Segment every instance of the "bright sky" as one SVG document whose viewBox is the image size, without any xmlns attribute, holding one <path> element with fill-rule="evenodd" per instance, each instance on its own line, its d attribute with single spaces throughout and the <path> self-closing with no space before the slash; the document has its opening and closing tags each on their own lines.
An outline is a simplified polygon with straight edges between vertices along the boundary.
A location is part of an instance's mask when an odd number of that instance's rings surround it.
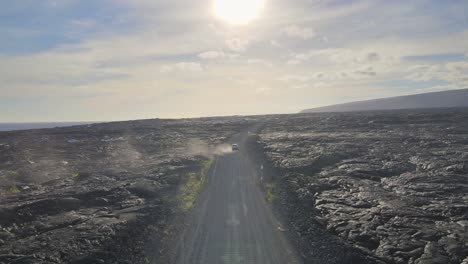
<svg viewBox="0 0 468 264">
<path fill-rule="evenodd" d="M 19 0 L 0 2 L 0 122 L 121 120 L 160 117 L 185 117 L 242 114 L 291 113 L 307 108 L 357 100 L 443 90 L 468 88 L 468 0 L 441 1 L 437 0 L 358 0 L 279 0 L 251 1 L 239 0 L 242 6 L 233 6 L 226 0 L 219 6 L 210 0 L 81 0 Z"/>
</svg>

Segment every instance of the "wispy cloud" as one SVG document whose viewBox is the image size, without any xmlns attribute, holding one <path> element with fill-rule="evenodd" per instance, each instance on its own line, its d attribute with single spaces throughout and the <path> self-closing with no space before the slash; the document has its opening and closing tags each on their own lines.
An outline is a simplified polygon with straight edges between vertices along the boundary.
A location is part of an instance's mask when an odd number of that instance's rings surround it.
<svg viewBox="0 0 468 264">
<path fill-rule="evenodd" d="M 19 0 L 3 4 L 0 15 L 2 41 L 0 45 L 0 97 L 12 103 L 0 103 L 0 121 L 106 120 L 154 117 L 170 117 L 233 114 L 254 114 L 276 112 L 294 112 L 304 108 L 352 100 L 436 90 L 468 88 L 468 27 L 466 23 L 466 3 L 458 1 L 373 1 L 367 0 L 345 1 L 268 1 L 262 16 L 248 25 L 232 26 L 217 20 L 210 11 L 211 1 L 186 1 L 182 4 L 175 5 L 169 0 L 116 1 L 90 2 L 68 0 L 64 1 L 38 1 L 27 5 Z M 50 110 L 47 112 L 34 112 L 39 107 Z M 14 102 L 18 102 L 12 114 L 11 107 Z"/>
<path fill-rule="evenodd" d="M 212 59 L 225 58 L 226 56 L 226 54 L 224 52 L 220 51 L 205 51 L 207 52 L 203 52 L 198 55 L 201 59 Z"/>
<path fill-rule="evenodd" d="M 232 51 L 237 52 L 242 52 L 246 50 L 249 44 L 249 40 L 245 39 L 235 38 L 231 38 L 233 39 L 228 39 L 225 41 L 226 47 Z"/>
<path fill-rule="evenodd" d="M 306 40 L 313 38 L 315 35 L 315 33 L 313 29 L 312 28 L 304 27 L 300 27 L 296 25 L 291 25 L 289 26 L 288 26 L 283 29 L 283 33 L 288 36 L 293 38 L 297 38 L 301 39 Z"/>
<path fill-rule="evenodd" d="M 239 57 L 240 55 L 237 53 L 228 52 L 220 51 L 206 51 L 199 54 L 198 55 L 199 58 L 205 60 L 227 59 L 234 59 Z"/>
<path fill-rule="evenodd" d="M 202 71 L 202 67 L 200 63 L 188 62 L 180 62 L 170 65 L 165 65 L 161 67 L 161 72 L 164 73 L 175 71 L 180 71 L 197 72 Z"/>
</svg>

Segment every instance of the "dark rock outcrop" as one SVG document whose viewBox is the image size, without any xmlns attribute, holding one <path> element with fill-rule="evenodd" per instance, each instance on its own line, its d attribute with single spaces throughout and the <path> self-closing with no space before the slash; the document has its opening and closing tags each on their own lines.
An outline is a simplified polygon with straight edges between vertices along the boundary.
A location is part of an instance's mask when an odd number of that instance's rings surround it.
<svg viewBox="0 0 468 264">
<path fill-rule="evenodd" d="M 288 209 L 289 218 L 303 236 L 307 236 L 307 231 L 321 225 L 337 237 L 368 255 L 387 263 L 466 263 L 468 254 L 468 174 L 466 169 L 468 160 L 468 110 L 453 110 L 438 112 L 431 111 L 425 112 L 415 111 L 293 115 L 267 120 L 257 140 L 266 156 L 267 161 L 277 174 L 277 178 L 272 180 L 279 192 L 286 192 L 286 198 L 279 196 Z"/>
<path fill-rule="evenodd" d="M 187 173 L 199 173 L 201 163 L 207 160 L 190 146 L 191 140 L 195 139 L 208 145 L 217 145 L 232 135 L 246 128 L 250 123 L 242 118 L 225 118 L 221 119 L 207 118 L 208 119 L 156 120 L 130 121 L 52 129 L 6 132 L 0 132 L 0 263 L 147 263 L 147 257 L 163 256 L 171 248 L 168 242 L 177 231 L 177 219 L 182 213 L 179 204 L 178 191 Z"/>
</svg>

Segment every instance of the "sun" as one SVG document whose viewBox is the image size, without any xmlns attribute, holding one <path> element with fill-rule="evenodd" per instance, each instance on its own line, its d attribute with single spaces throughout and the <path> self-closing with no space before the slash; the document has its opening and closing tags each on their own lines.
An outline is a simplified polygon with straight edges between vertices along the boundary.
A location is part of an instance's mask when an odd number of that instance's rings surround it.
<svg viewBox="0 0 468 264">
<path fill-rule="evenodd" d="M 227 22 L 227 23 L 240 25 L 243 24 L 247 24 L 251 21 L 259 16 L 265 4 L 265 0 L 214 0 L 213 9 L 216 16 L 217 17 Z"/>
</svg>

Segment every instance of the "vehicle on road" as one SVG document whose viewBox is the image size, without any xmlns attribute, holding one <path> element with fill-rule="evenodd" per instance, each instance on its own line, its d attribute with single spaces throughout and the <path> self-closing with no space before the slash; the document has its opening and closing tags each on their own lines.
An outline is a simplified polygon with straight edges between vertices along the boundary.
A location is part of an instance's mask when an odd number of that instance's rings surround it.
<svg viewBox="0 0 468 264">
<path fill-rule="evenodd" d="M 240 149 L 239 148 L 238 144 L 232 144 L 232 151 L 236 151 Z"/>
</svg>

